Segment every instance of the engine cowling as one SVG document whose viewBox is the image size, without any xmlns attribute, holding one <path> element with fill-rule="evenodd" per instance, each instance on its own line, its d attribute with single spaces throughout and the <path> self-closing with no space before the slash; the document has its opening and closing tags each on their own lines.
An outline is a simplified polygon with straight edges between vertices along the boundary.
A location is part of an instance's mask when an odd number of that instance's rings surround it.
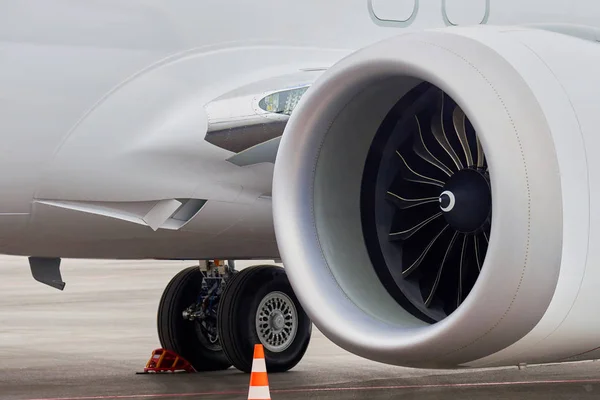
<svg viewBox="0 0 600 400">
<path fill-rule="evenodd" d="M 523 27 L 484 27 L 452 28 L 399 35 L 355 52 L 325 72 L 304 96 L 288 123 L 277 155 L 273 191 L 275 228 L 281 255 L 295 292 L 317 327 L 336 344 L 362 357 L 389 364 L 433 368 L 464 366 L 491 366 L 595 358 L 600 342 L 600 320 L 593 312 L 600 293 L 595 287 L 600 278 L 595 232 L 599 215 L 590 205 L 598 192 L 600 139 L 596 132 L 600 124 L 599 75 L 600 51 L 597 43 L 551 32 Z"/>
</svg>

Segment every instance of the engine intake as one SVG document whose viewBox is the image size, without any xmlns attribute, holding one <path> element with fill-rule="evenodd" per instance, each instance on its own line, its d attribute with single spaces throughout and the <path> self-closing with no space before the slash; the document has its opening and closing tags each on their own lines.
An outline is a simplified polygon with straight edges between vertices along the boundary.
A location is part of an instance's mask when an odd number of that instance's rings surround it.
<svg viewBox="0 0 600 400">
<path fill-rule="evenodd" d="M 424 81 L 409 91 L 390 111 L 381 124 L 368 152 L 362 179 L 361 200 L 361 217 L 367 249 L 376 273 L 391 295 L 401 304 L 425 321 L 439 321 L 455 310 L 466 298 L 481 271 L 489 241 L 491 225 L 491 188 L 487 162 L 477 134 L 461 108 L 441 90 Z"/>
</svg>

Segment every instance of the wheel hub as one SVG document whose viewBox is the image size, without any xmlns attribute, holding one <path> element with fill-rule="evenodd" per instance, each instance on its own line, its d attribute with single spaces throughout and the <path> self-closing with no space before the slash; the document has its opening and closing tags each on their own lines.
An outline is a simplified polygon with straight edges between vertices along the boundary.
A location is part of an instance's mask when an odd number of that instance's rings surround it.
<svg viewBox="0 0 600 400">
<path fill-rule="evenodd" d="M 278 333 L 282 330 L 283 330 L 285 322 L 284 317 L 280 311 L 276 311 L 271 318 L 270 324 L 272 329 L 277 333 Z"/>
<path fill-rule="evenodd" d="M 260 341 L 266 349 L 272 352 L 281 352 L 288 348 L 293 342 L 297 332 L 298 327 L 297 312 L 294 304 L 290 297 L 282 292 L 272 292 L 263 298 L 259 305 L 256 316 L 256 331 Z"/>
</svg>

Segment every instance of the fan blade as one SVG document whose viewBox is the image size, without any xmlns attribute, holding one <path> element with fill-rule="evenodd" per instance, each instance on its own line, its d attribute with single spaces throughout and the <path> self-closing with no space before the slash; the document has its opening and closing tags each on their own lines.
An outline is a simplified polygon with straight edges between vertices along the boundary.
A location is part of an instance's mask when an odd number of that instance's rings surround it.
<svg viewBox="0 0 600 400">
<path fill-rule="evenodd" d="M 448 179 L 448 175 L 443 171 L 426 159 L 420 155 L 414 150 L 418 140 L 417 134 L 415 131 L 415 135 L 410 146 L 403 149 L 404 151 L 400 152 L 405 161 L 414 172 L 433 180 L 444 182 Z M 407 167 L 403 166 L 401 167 L 405 168 Z"/>
<path fill-rule="evenodd" d="M 425 302 L 426 307 L 429 307 L 432 301 L 436 291 L 439 285 L 441 276 L 443 271 L 443 269 L 449 254 L 458 236 L 459 232 L 455 232 L 448 247 L 446 251 L 443 259 L 438 270 L 432 289 Z"/>
<path fill-rule="evenodd" d="M 439 212 L 434 215 L 428 218 L 414 226 L 410 228 L 405 230 L 392 233 L 389 234 L 392 240 L 405 240 L 410 237 L 419 230 L 426 226 L 433 221 L 441 216 L 442 216 L 442 212 Z"/>
<path fill-rule="evenodd" d="M 435 243 L 438 238 L 444 233 L 449 226 L 448 224 L 445 224 L 441 231 L 433 238 L 415 261 L 406 269 L 402 271 L 403 278 L 406 278 L 419 267 Z"/>
<path fill-rule="evenodd" d="M 468 122 L 468 128 L 469 132 L 473 132 L 473 135 L 475 139 L 475 144 L 477 156 L 477 168 L 483 168 L 487 170 L 487 162 L 484 151 L 483 150 L 481 142 L 478 135 L 476 134 L 474 129 L 469 120 Z"/>
<path fill-rule="evenodd" d="M 406 209 L 426 204 L 439 202 L 439 197 L 431 197 L 412 199 L 405 198 L 395 193 L 388 191 L 387 194 L 388 194 L 387 198 L 399 208 L 402 209 Z"/>
<path fill-rule="evenodd" d="M 467 261 L 466 258 L 467 240 L 468 236 L 464 235 L 461 251 L 459 269 L 458 288 L 457 303 L 456 307 L 458 308 L 462 302 L 463 282 L 463 270 L 466 266 Z"/>
<path fill-rule="evenodd" d="M 440 211 L 439 205 L 436 203 L 427 203 L 415 208 L 403 209 L 395 206 L 393 200 L 389 200 L 396 209 L 391 217 L 391 223 L 389 226 L 389 233 L 407 232 L 412 230 L 417 226 L 424 228 L 419 226 Z M 434 224 L 426 226 L 423 230 L 417 229 L 419 233 L 418 237 L 436 225 Z M 396 235 L 388 237 L 390 241 L 395 241 L 405 239 L 400 235 Z M 431 236 L 426 234 L 421 240 L 429 241 Z"/>
<path fill-rule="evenodd" d="M 479 137 L 477 135 L 477 140 L 476 138 L 477 144 L 477 167 L 479 168 L 483 168 L 485 164 L 485 158 Z"/>
<path fill-rule="evenodd" d="M 468 145 L 468 149 L 471 155 L 472 161 L 469 167 L 477 167 L 479 158 L 483 157 L 483 151 L 477 135 L 474 128 L 468 118 L 465 115 L 464 123 L 464 127 Z"/>
<path fill-rule="evenodd" d="M 426 176 L 418 173 L 411 168 L 408 164 L 404 157 L 397 151 L 397 155 L 399 156 L 402 161 L 402 165 L 401 170 L 404 174 L 406 180 L 414 182 L 427 184 L 441 187 L 445 186 L 443 182 Z"/>
<path fill-rule="evenodd" d="M 445 170 L 451 174 L 459 170 L 454 160 L 441 144 L 434 134 L 434 129 L 438 129 L 441 133 L 441 127 L 435 128 L 434 125 L 439 118 L 437 108 L 427 108 L 416 114 L 421 128 L 421 136 L 419 137 L 415 136 L 413 142 L 414 145 L 420 149 L 419 153 L 430 153 L 432 157 L 439 161 Z M 427 150 L 422 149 L 422 144 Z"/>
<path fill-rule="evenodd" d="M 476 272 L 479 274 L 483 269 L 485 265 L 485 260 L 488 248 L 488 244 L 484 237 L 482 233 L 478 233 L 475 237 L 476 237 L 477 251 L 477 255 L 476 253 L 478 263 L 477 266 L 480 269 Z"/>
<path fill-rule="evenodd" d="M 406 180 L 400 172 L 393 180 L 387 191 L 398 194 L 402 197 L 407 198 L 438 198 L 444 189 L 439 187 L 439 186 Z"/>
<path fill-rule="evenodd" d="M 481 271 L 483 262 L 482 263 L 481 257 L 481 253 L 479 247 L 480 247 L 479 243 L 479 239 L 478 235 L 475 235 L 474 237 L 475 253 L 476 264 L 479 272 Z"/>
<path fill-rule="evenodd" d="M 444 128 L 443 121 L 444 106 L 443 91 L 442 94 L 442 100 L 441 109 L 439 115 L 432 118 L 431 127 L 432 133 L 442 148 L 443 148 L 453 161 L 455 165 L 457 170 L 462 170 L 464 167 L 460 159 L 454 150 L 449 141 Z"/>
<path fill-rule="evenodd" d="M 415 115 L 415 119 L 417 124 L 418 132 L 418 139 L 415 139 L 413 148 L 416 154 L 424 160 L 435 166 L 448 176 L 450 176 L 453 174 L 452 170 L 445 165 L 430 152 L 426 145 L 424 140 L 421 125 L 417 115 Z"/>
<path fill-rule="evenodd" d="M 472 155 L 467 136 L 466 129 L 466 116 L 460 107 L 456 106 L 453 112 L 453 123 L 455 131 L 465 155 L 466 161 L 467 166 L 471 166 L 474 164 Z"/>
<path fill-rule="evenodd" d="M 491 221 L 488 219 L 484 224 L 482 230 L 483 236 L 485 240 L 485 243 L 486 247 L 489 243 L 489 240 L 491 228 Z"/>
<path fill-rule="evenodd" d="M 482 252 L 477 240 L 477 235 L 467 235 L 467 239 L 465 251 L 462 268 L 462 273 L 461 277 L 462 281 L 461 294 L 461 298 L 460 305 L 468 297 L 476 282 L 480 274 L 482 261 L 481 257 L 486 254 Z"/>
</svg>

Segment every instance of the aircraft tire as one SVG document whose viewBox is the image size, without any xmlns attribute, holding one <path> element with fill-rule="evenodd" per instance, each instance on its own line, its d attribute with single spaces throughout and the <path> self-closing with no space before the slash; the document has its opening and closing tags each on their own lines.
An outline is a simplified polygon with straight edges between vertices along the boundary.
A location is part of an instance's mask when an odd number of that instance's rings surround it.
<svg viewBox="0 0 600 400">
<path fill-rule="evenodd" d="M 296 366 L 304 356 L 311 337 L 312 323 L 302 308 L 294 293 L 283 268 L 267 265 L 260 265 L 247 268 L 239 272 L 229 281 L 221 299 L 218 314 L 218 332 L 224 352 L 233 366 L 246 373 L 251 372 L 254 344 L 263 344 L 266 364 L 268 372 L 285 372 Z M 282 319 L 287 328 L 286 333 L 279 334 L 284 344 L 277 348 L 277 335 L 266 335 L 263 323 L 259 332 L 257 316 L 265 322 L 270 318 L 279 320 L 280 327 Z M 268 317 L 266 313 L 272 312 L 273 304 L 275 308 L 279 307 L 285 312 Z"/>
<path fill-rule="evenodd" d="M 197 332 L 197 322 L 185 320 L 182 315 L 183 310 L 192 304 L 197 298 L 199 289 L 201 286 L 203 275 L 197 266 L 184 269 L 172 278 L 163 293 L 159 303 L 157 321 L 159 339 L 162 347 L 175 352 L 192 364 L 196 371 L 212 371 L 228 369 L 231 365 L 220 346 L 211 348 L 207 346 L 208 341 L 203 342 L 200 338 L 201 333 Z"/>
</svg>

